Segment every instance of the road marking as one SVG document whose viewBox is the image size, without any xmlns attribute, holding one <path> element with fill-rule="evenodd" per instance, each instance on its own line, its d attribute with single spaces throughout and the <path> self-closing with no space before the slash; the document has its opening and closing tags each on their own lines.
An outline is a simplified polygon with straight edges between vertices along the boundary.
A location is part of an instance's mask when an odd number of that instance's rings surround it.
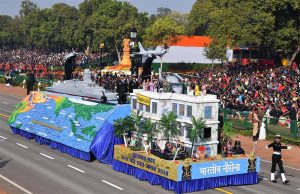
<svg viewBox="0 0 300 194">
<path fill-rule="evenodd" d="M 54 158 L 43 153 L 38 153 L 41 155 L 45 157 L 53 160 Z"/>
<path fill-rule="evenodd" d="M 3 101 L 3 104 L 8 104 L 6 105 L 10 104 L 10 103 Z"/>
<path fill-rule="evenodd" d="M 260 176 L 258 177 L 264 180 L 270 180 L 262 176 Z"/>
<path fill-rule="evenodd" d="M 82 173 L 84 173 L 86 172 L 82 170 L 71 165 L 66 165 L 69 167 Z"/>
<path fill-rule="evenodd" d="M 107 184 L 120 190 L 124 190 L 124 189 L 116 185 L 105 180 L 103 180 L 101 181 Z"/>
<path fill-rule="evenodd" d="M 1 136 L 0 137 L 1 138 L 5 140 L 8 138 Z"/>
<path fill-rule="evenodd" d="M 0 114 L 0 116 L 4 117 L 9 118 L 9 116 L 2 114 Z"/>
<path fill-rule="evenodd" d="M 298 171 L 300 171 L 300 169 L 295 168 L 288 166 L 284 165 L 284 167 L 292 169 Z M 261 159 L 261 161 L 268 163 L 272 163 L 272 162 L 265 160 Z"/>
<path fill-rule="evenodd" d="M 28 147 L 19 143 L 16 143 L 16 145 L 18 145 L 22 147 L 27 149 Z"/>
<path fill-rule="evenodd" d="M 300 188 L 297 188 L 298 191 L 300 191 Z"/>
<path fill-rule="evenodd" d="M 234 194 L 231 192 L 227 191 L 220 188 L 215 188 L 215 190 L 222 192 L 226 194 Z"/>
<path fill-rule="evenodd" d="M 0 178 L 1 178 L 6 181 L 8 182 L 19 189 L 28 194 L 32 194 L 32 192 L 28 191 L 28 190 L 21 186 L 9 179 L 0 174 Z"/>
</svg>

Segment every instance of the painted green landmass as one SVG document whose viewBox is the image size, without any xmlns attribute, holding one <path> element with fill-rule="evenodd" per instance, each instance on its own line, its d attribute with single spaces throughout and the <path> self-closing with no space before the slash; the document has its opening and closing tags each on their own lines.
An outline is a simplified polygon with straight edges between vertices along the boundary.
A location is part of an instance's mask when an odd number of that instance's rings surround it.
<svg viewBox="0 0 300 194">
<path fill-rule="evenodd" d="M 70 120 L 72 128 L 72 131 L 75 137 L 76 137 L 83 140 L 91 142 L 90 141 L 92 140 L 89 140 L 83 137 L 83 136 L 76 133 L 77 132 L 77 128 L 74 121 L 71 119 Z M 85 131 L 88 132 L 90 131 L 88 130 L 94 130 L 92 129 L 96 127 L 94 126 L 89 126 L 91 127 L 82 128 L 87 130 Z M 84 134 L 82 131 L 81 132 Z"/>
<path fill-rule="evenodd" d="M 94 106 L 86 105 L 72 102 L 66 98 L 65 99 L 61 101 L 61 103 L 56 104 L 55 111 L 54 111 L 57 117 L 60 111 L 73 106 L 76 116 L 75 120 L 76 119 L 80 117 L 87 121 L 91 120 L 93 115 L 98 113 L 101 112 L 106 112 L 112 109 L 113 109 L 113 105 L 107 104 L 98 104 Z"/>
<path fill-rule="evenodd" d="M 17 125 L 16 128 L 19 129 L 21 128 L 23 124 L 21 123 Z"/>
<path fill-rule="evenodd" d="M 75 124 L 73 120 L 71 118 L 70 120 L 72 128 L 72 132 L 75 134 L 77 131 L 76 125 Z"/>
<path fill-rule="evenodd" d="M 56 106 L 54 110 L 55 115 L 57 116 L 61 110 L 66 108 L 70 107 L 70 104 L 66 104 L 65 101 L 68 99 L 66 98 L 61 99 L 63 100 L 55 101 L 56 102 Z"/>
<path fill-rule="evenodd" d="M 92 133 L 94 128 L 96 128 L 96 127 L 94 124 L 93 126 L 89 126 L 81 129 L 82 134 L 88 135 L 88 134 Z"/>
<path fill-rule="evenodd" d="M 97 133 L 97 131 L 92 131 L 90 134 L 90 138 L 96 137 L 95 136 Z"/>
<path fill-rule="evenodd" d="M 16 120 L 17 115 L 26 108 L 27 104 L 26 102 L 21 102 L 16 105 L 16 109 L 12 114 L 8 120 L 8 124 L 13 124 Z"/>
</svg>

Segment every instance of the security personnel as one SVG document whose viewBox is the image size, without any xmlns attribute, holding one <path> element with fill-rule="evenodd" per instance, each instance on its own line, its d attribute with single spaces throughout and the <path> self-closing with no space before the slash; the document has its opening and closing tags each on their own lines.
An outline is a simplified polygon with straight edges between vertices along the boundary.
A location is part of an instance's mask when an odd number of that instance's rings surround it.
<svg viewBox="0 0 300 194">
<path fill-rule="evenodd" d="M 128 85 L 125 79 L 125 75 L 122 74 L 120 77 L 120 79 L 117 83 L 117 88 L 118 98 L 119 96 L 118 100 L 118 104 L 125 104 L 127 100 L 126 98 L 126 94 L 128 91 Z"/>
<path fill-rule="evenodd" d="M 275 138 L 274 142 L 266 146 L 266 148 L 273 148 L 272 162 L 271 173 L 271 180 L 273 183 L 277 183 L 277 181 L 275 179 L 275 175 L 274 173 L 276 169 L 276 164 L 278 164 L 280 170 L 281 176 L 284 185 L 285 184 L 286 184 L 290 181 L 286 179 L 284 172 L 282 160 L 282 156 L 281 149 L 291 149 L 291 147 L 289 146 L 282 146 L 280 140 L 281 140 L 281 136 L 279 135 L 275 135 L 274 138 Z"/>
<path fill-rule="evenodd" d="M 132 78 L 129 83 L 129 93 L 133 93 L 134 88 L 135 89 L 138 89 L 138 85 L 139 87 L 137 80 L 136 81 L 136 76 L 134 75 L 133 74 Z"/>
</svg>

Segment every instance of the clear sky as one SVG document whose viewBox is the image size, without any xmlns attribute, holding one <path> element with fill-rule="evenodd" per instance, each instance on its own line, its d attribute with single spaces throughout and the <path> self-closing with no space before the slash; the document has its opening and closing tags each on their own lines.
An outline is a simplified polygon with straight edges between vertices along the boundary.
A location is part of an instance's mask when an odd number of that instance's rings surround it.
<svg viewBox="0 0 300 194">
<path fill-rule="evenodd" d="M 157 13 L 156 12 L 157 8 L 160 7 L 166 7 L 171 9 L 171 10 L 180 12 L 185 13 L 189 12 L 191 10 L 192 6 L 196 1 L 197 0 L 126 0 L 138 8 L 139 12 L 143 12 L 145 11 L 151 14 Z M 22 0 L 0 0 L 0 15 L 9 15 L 11 16 L 18 15 L 20 9 L 20 5 Z M 33 0 L 31 1 L 35 3 L 41 8 L 51 7 L 53 4 L 63 2 L 67 4 L 72 5 L 78 7 L 78 5 L 84 0 Z"/>
</svg>

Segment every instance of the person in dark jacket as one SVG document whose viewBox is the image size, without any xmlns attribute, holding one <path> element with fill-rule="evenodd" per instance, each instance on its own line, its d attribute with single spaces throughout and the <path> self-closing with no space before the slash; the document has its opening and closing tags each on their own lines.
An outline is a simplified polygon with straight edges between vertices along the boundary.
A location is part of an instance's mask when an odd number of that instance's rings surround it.
<svg viewBox="0 0 300 194">
<path fill-rule="evenodd" d="M 281 137 L 280 135 L 275 135 L 275 139 L 274 142 L 266 146 L 266 148 L 273 148 L 272 162 L 271 173 L 271 181 L 275 183 L 277 183 L 277 181 L 275 179 L 275 175 L 274 173 L 276 169 L 276 164 L 278 164 L 280 170 L 281 176 L 283 183 L 283 184 L 287 184 L 289 182 L 286 178 L 284 172 L 282 160 L 282 156 L 281 149 L 291 149 L 291 147 L 289 146 L 282 146 L 280 141 Z"/>
<path fill-rule="evenodd" d="M 27 87 L 27 95 L 29 95 L 32 90 L 33 92 L 33 88 L 36 81 L 35 78 L 34 72 L 32 71 L 30 71 L 27 75 L 27 79 L 26 83 Z"/>
<path fill-rule="evenodd" d="M 129 93 L 133 93 L 134 88 L 135 89 L 138 89 L 138 85 L 139 87 L 137 80 L 136 81 L 136 76 L 134 75 L 133 74 L 132 78 L 129 83 Z"/>
<path fill-rule="evenodd" d="M 125 77 L 126 76 L 122 75 L 121 74 L 120 79 L 117 83 L 117 92 L 119 97 L 118 100 L 118 104 L 125 104 L 127 100 L 126 98 L 126 94 L 128 91 L 128 84 L 126 82 Z"/>
</svg>

